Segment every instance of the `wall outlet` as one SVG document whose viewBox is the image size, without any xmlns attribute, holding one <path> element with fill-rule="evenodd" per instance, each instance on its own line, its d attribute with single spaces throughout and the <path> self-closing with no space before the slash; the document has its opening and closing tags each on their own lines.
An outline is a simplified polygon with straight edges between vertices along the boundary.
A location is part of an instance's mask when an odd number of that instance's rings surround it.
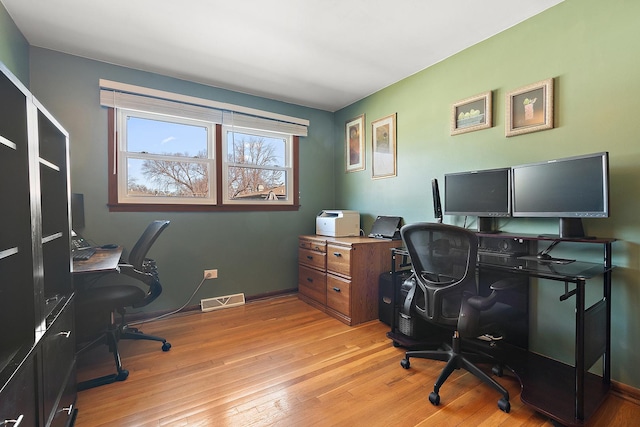
<svg viewBox="0 0 640 427">
<path fill-rule="evenodd" d="M 218 273 L 217 269 L 211 269 L 209 270 L 204 270 L 204 279 L 214 279 L 218 277 Z"/>
</svg>

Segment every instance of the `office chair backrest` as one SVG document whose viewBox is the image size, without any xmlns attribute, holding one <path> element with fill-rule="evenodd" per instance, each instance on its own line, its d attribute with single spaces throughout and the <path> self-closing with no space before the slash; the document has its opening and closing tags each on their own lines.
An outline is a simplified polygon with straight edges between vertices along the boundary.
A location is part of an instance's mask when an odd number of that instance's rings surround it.
<svg viewBox="0 0 640 427">
<path fill-rule="evenodd" d="M 170 221 L 166 220 L 155 220 L 149 224 L 130 252 L 128 258 L 128 262 L 142 272 L 144 261 L 149 250 L 163 230 L 169 226 Z"/>
<path fill-rule="evenodd" d="M 475 234 L 466 229 L 450 225 L 437 223 L 416 223 L 406 225 L 401 228 L 401 236 L 410 256 L 417 286 L 416 295 L 414 299 L 415 309 L 422 317 L 435 323 L 453 326 L 457 325 L 463 293 L 477 294 L 477 287 L 475 273 L 478 240 Z"/>
</svg>

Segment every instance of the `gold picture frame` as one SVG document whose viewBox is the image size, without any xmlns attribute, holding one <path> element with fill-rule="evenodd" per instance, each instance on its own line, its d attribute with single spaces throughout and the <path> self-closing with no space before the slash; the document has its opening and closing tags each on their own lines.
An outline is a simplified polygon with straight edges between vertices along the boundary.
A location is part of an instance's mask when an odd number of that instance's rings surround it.
<svg viewBox="0 0 640 427">
<path fill-rule="evenodd" d="M 365 160 L 366 156 L 365 149 L 365 131 L 364 127 L 365 119 L 365 115 L 364 114 L 347 121 L 345 125 L 345 156 L 346 172 L 360 171 L 365 169 Z"/>
<path fill-rule="evenodd" d="M 492 92 L 488 91 L 477 95 L 464 99 L 453 104 L 451 112 L 451 135 L 456 135 L 488 128 L 492 127 L 493 123 L 492 118 Z"/>
<path fill-rule="evenodd" d="M 549 129 L 553 128 L 554 109 L 553 92 L 554 81 L 553 77 L 545 80 L 519 88 L 506 94 L 506 115 L 505 134 L 507 137 Z"/>
<path fill-rule="evenodd" d="M 372 122 L 372 179 L 393 177 L 397 175 L 396 164 L 396 113 L 379 119 Z"/>
</svg>

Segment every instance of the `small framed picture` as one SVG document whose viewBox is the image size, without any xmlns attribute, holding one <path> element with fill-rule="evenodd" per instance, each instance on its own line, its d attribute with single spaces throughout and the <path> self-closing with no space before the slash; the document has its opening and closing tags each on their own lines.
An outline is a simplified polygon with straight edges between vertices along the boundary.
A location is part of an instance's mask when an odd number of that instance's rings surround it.
<svg viewBox="0 0 640 427">
<path fill-rule="evenodd" d="M 363 170 L 365 169 L 365 142 L 364 128 L 365 116 L 363 114 L 346 122 L 345 129 L 346 165 L 346 172 L 351 172 Z"/>
<path fill-rule="evenodd" d="M 506 94 L 506 122 L 505 135 L 508 137 L 533 132 L 549 129 L 553 128 L 553 77 L 545 80 L 520 88 Z"/>
<path fill-rule="evenodd" d="M 451 135 L 456 135 L 464 133 L 489 128 L 492 126 L 492 92 L 490 91 L 456 102 L 452 105 L 451 126 Z"/>
<path fill-rule="evenodd" d="M 396 176 L 396 113 L 372 122 L 372 179 L 383 178 Z"/>
</svg>

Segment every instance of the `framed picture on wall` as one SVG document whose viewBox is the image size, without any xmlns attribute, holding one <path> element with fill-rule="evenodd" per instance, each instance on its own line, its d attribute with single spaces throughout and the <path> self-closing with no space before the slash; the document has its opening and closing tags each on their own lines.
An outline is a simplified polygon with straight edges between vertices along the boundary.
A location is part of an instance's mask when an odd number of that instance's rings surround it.
<svg viewBox="0 0 640 427">
<path fill-rule="evenodd" d="M 345 150 L 346 172 L 351 172 L 363 170 L 365 169 L 365 148 L 364 139 L 365 141 L 364 129 L 365 115 L 363 114 L 346 122 L 345 129 Z"/>
<path fill-rule="evenodd" d="M 545 80 L 520 88 L 506 94 L 506 123 L 505 134 L 507 137 L 554 128 L 553 127 L 553 77 Z"/>
<path fill-rule="evenodd" d="M 396 176 L 396 113 L 390 115 L 372 122 L 372 179 L 383 178 Z"/>
<path fill-rule="evenodd" d="M 489 128 L 492 126 L 492 92 L 490 91 L 456 102 L 452 105 L 451 118 L 451 135 L 455 135 L 468 132 Z"/>
</svg>

